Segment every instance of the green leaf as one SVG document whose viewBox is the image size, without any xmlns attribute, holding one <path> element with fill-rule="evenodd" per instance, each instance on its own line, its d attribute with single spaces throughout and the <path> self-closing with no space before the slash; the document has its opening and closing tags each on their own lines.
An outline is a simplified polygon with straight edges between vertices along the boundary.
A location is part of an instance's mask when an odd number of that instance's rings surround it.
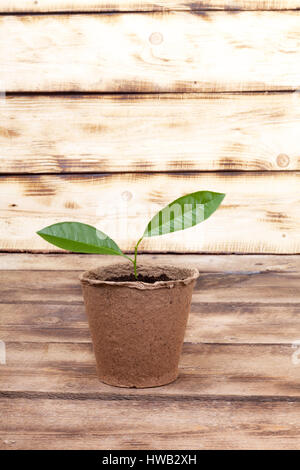
<svg viewBox="0 0 300 470">
<path fill-rule="evenodd" d="M 188 194 L 175 200 L 155 215 L 146 227 L 143 237 L 150 237 L 170 233 L 192 227 L 205 220 L 219 207 L 225 196 L 225 194 L 206 191 L 201 191 L 189 194 Z"/>
<path fill-rule="evenodd" d="M 53 224 L 37 232 L 37 234 L 50 243 L 56 246 L 73 252 L 86 253 L 92 253 L 116 255 L 125 256 L 115 242 L 104 233 L 92 226 L 86 224 L 74 222 L 63 222 L 61 223 Z"/>
</svg>

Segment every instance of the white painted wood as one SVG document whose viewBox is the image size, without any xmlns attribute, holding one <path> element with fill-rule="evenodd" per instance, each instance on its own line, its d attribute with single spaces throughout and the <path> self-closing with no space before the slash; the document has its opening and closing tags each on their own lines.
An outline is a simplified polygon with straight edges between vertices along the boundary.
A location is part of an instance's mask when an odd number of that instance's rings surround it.
<svg viewBox="0 0 300 470">
<path fill-rule="evenodd" d="M 39 15 L 1 16 L 0 21 L 0 88 L 7 92 L 44 91 L 142 92 L 233 91 L 295 90 L 300 88 L 300 12 L 207 12 L 201 15 L 196 15 L 190 12 L 175 12 L 151 14 L 87 15 Z"/>
<path fill-rule="evenodd" d="M 299 147 L 300 117 L 300 93 L 260 94 L 222 94 L 150 95 L 113 95 L 109 96 L 93 95 L 76 97 L 72 95 L 60 96 L 47 96 L 7 97 L 0 114 L 0 173 L 44 173 L 148 171 L 243 170 L 260 170 L 287 171 L 300 169 Z"/>
<path fill-rule="evenodd" d="M 160 252 L 172 251 L 179 252 L 296 253 L 300 253 L 300 228 L 299 173 L 245 173 L 238 174 L 223 173 L 175 174 L 148 174 L 87 175 L 43 176 L 39 175 L 4 177 L 0 177 L 0 246 L 2 250 L 53 250 L 53 248 L 34 233 L 45 226 L 59 221 L 72 220 L 88 223 L 95 225 L 114 239 L 125 250 L 132 250 L 135 243 L 141 235 L 151 217 L 164 206 L 181 195 L 204 189 L 228 193 L 221 207 L 209 220 L 188 230 L 146 240 L 140 246 L 141 250 Z"/>
</svg>

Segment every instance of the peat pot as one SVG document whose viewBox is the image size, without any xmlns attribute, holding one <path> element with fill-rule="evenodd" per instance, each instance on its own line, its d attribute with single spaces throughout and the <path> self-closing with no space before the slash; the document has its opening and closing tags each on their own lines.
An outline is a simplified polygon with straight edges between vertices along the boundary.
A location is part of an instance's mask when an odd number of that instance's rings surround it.
<svg viewBox="0 0 300 470">
<path fill-rule="evenodd" d="M 174 381 L 178 375 L 178 366 L 190 307 L 193 288 L 199 273 L 197 269 L 167 265 L 163 266 L 144 264 L 138 266 L 138 282 L 134 278 L 132 264 L 123 263 L 106 266 L 83 273 L 80 278 L 82 286 L 86 311 L 93 343 L 99 379 L 108 384 L 121 387 L 134 387 L 138 388 L 160 386 Z"/>
</svg>

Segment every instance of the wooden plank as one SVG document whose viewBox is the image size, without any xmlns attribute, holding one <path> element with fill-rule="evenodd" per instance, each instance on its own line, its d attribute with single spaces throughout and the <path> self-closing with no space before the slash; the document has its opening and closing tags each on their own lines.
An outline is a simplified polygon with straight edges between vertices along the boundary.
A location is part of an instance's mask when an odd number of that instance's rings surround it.
<svg viewBox="0 0 300 470">
<path fill-rule="evenodd" d="M 266 343 L 289 344 L 299 340 L 298 326 L 300 310 L 299 283 L 299 256 L 298 263 L 285 272 L 278 266 L 270 264 L 269 269 L 259 268 L 255 271 L 246 271 L 248 259 L 245 259 L 244 271 L 211 272 L 205 272 L 199 256 L 199 263 L 188 263 L 189 265 L 198 267 L 202 273 L 195 288 L 185 341 L 192 343 Z M 80 287 L 78 279 L 79 271 L 31 271 L 9 270 L 1 272 L 1 298 L 0 339 L 4 341 L 63 342 L 86 342 L 90 340 Z M 80 269 L 86 269 L 92 265 L 88 263 Z M 177 262 L 175 256 L 171 262 Z M 102 259 L 96 263 L 103 264 Z M 40 259 L 45 255 L 39 255 Z"/>
<path fill-rule="evenodd" d="M 92 345 L 88 343 L 63 343 L 59 342 L 43 343 L 34 342 L 26 343 L 7 342 L 6 347 L 7 365 L 0 365 L 0 396 L 7 392 L 12 396 L 21 397 L 42 396 L 46 397 L 59 395 L 66 399 L 105 399 L 112 396 L 122 399 L 138 396 L 143 397 L 151 396 L 176 398 L 191 397 L 198 399 L 205 397 L 294 397 L 300 398 L 300 368 L 299 364 L 300 350 L 299 342 L 294 349 L 291 344 L 282 345 L 196 344 L 185 344 L 180 363 L 180 376 L 175 382 L 159 389 L 146 389 L 142 390 L 113 388 L 100 382 L 97 377 Z"/>
<path fill-rule="evenodd" d="M 214 274 L 203 273 L 197 281 L 193 299 L 197 303 L 216 302 L 217 298 L 219 302 L 232 304 L 234 298 L 241 302 L 256 302 L 269 304 L 270 300 L 274 303 L 299 303 L 299 273 L 291 273 L 261 272 L 257 271 L 252 273 Z M 63 304 L 77 304 L 82 302 L 82 295 L 79 280 L 78 280 L 80 272 L 64 271 L 57 272 L 53 271 L 13 271 L 0 271 L 1 289 L 1 303 L 21 303 L 26 302 Z"/>
<path fill-rule="evenodd" d="M 195 11 L 220 9 L 225 10 L 233 10 L 237 9 L 248 10 L 276 10 L 299 9 L 300 5 L 299 0 L 236 0 L 232 1 L 226 0 L 210 0 L 190 2 L 185 2 L 181 0 L 168 0 L 152 2 L 148 0 L 112 0 L 108 1 L 100 0 L 44 0 L 40 1 L 34 0 L 1 0 L 0 12 L 52 12 L 71 11 L 69 12 L 84 11 L 90 12 L 97 11 L 153 11 L 176 10 L 188 10 Z"/>
<path fill-rule="evenodd" d="M 300 256 L 172 256 L 172 261 L 201 267 L 203 272 L 196 287 L 188 329 L 181 359 L 179 379 L 167 387 L 139 390 L 110 387 L 99 382 L 96 375 L 95 364 L 78 287 L 78 271 L 83 269 L 86 263 L 98 263 L 96 256 L 72 255 L 0 255 L 1 267 L 9 263 L 10 269 L 1 272 L 0 340 L 3 333 L 10 331 L 11 339 L 5 337 L 7 365 L 0 365 L 0 449 L 167 449 L 244 449 L 294 449 L 300 446 L 299 411 L 300 390 L 299 383 L 299 339 L 295 336 L 298 331 Z M 240 342 L 248 327 L 248 337 L 265 344 L 229 344 L 229 341 Z M 170 255 L 141 256 L 154 261 L 171 259 Z M 206 322 L 206 334 L 213 342 L 226 344 L 208 344 L 205 332 Z M 271 338 L 270 331 L 274 333 L 273 344 L 266 344 Z M 111 258 L 99 257 L 104 262 L 111 262 Z M 85 337 L 76 334 L 76 330 L 84 332 Z M 66 261 L 68 271 L 62 270 Z M 24 335 L 22 340 L 18 339 L 19 334 Z"/>
<path fill-rule="evenodd" d="M 76 95 L 54 96 L 8 96 L 3 106 L 4 112 L 0 114 L 1 173 L 43 173 L 156 171 L 203 170 L 215 171 L 220 170 L 268 170 L 279 171 L 300 169 L 299 147 L 300 93 L 279 94 L 215 94 L 160 95 L 156 96 L 150 95 L 81 96 L 80 101 Z"/>
<path fill-rule="evenodd" d="M 290 344 L 300 340 L 300 307 L 299 302 L 280 302 L 280 298 L 269 303 L 254 301 L 235 302 L 233 298 L 232 302 L 193 302 L 191 310 L 185 340 L 192 343 L 253 344 Z M 23 303 L 1 303 L 0 332 L 0 340 L 7 342 L 12 341 L 45 343 L 50 342 L 57 342 L 66 343 L 70 342 L 83 343 L 91 341 L 84 309 L 83 303 L 78 300 L 78 304 L 71 303 L 59 304 L 33 302 Z"/>
<path fill-rule="evenodd" d="M 65 220 L 75 220 L 95 225 L 116 240 L 124 251 L 132 250 L 136 241 L 152 216 L 169 202 L 183 194 L 203 189 L 213 190 L 228 193 L 223 204 L 216 214 L 204 223 L 191 229 L 164 236 L 146 239 L 141 246 L 141 250 L 161 252 L 167 251 L 184 252 L 290 253 L 300 253 L 300 235 L 299 173 L 288 172 L 284 173 L 223 173 L 169 174 L 68 175 L 50 176 L 41 175 L 0 177 L 1 202 L 0 230 L 1 236 L 0 245 L 2 250 L 57 250 L 34 233 L 46 225 Z"/>
<path fill-rule="evenodd" d="M 289 273 L 300 273 L 300 256 L 292 255 L 231 255 L 163 254 L 140 254 L 139 256 L 139 262 L 149 262 L 167 264 L 187 265 L 198 268 L 201 272 L 210 273 L 239 274 L 257 274 L 266 272 Z M 57 254 L 9 253 L 0 253 L 0 270 L 23 270 L 74 271 L 80 271 L 103 265 L 110 264 L 116 261 L 116 257 L 107 255 L 103 256 L 91 254 L 75 254 L 65 252 Z"/>
<path fill-rule="evenodd" d="M 2 91 L 10 92 L 50 92 L 61 91 L 88 92 L 176 92 L 203 91 L 207 92 L 228 91 L 298 90 L 300 85 L 300 51 L 298 46 L 300 33 L 300 11 L 287 12 L 213 12 L 198 16 L 190 12 L 173 12 L 152 14 L 54 15 L 37 15 L 1 16 L 0 21 L 0 79 Z"/>
<path fill-rule="evenodd" d="M 286 449 L 298 449 L 300 440 L 299 422 L 300 418 L 300 404 L 296 401 L 259 401 L 197 400 L 162 400 L 152 397 L 148 399 L 122 400 L 104 400 L 20 399 L 2 398 L 0 402 L 2 417 L 0 428 L 0 445 L 1 449 L 128 449 Z"/>
<path fill-rule="evenodd" d="M 140 255 L 140 262 L 170 263 L 195 267 L 205 274 L 221 274 L 233 284 L 230 290 L 232 296 L 231 301 L 224 302 L 223 292 L 217 288 L 218 298 L 215 298 L 215 288 L 210 284 L 211 295 L 204 300 L 201 287 L 194 292 L 202 295 L 193 302 L 185 341 L 196 343 L 268 343 L 289 344 L 299 339 L 300 323 L 300 310 L 298 289 L 291 290 L 289 299 L 286 298 L 285 287 L 290 281 L 285 281 L 285 275 L 292 273 L 300 275 L 300 256 L 235 255 Z M 1 253 L 0 258 L 0 266 L 2 270 L 22 270 L 24 278 L 30 276 L 31 287 L 39 290 L 44 296 L 49 277 L 45 275 L 43 284 L 36 287 L 37 274 L 28 273 L 28 271 L 48 270 L 56 273 L 58 279 L 60 279 L 59 271 L 75 271 L 71 278 L 73 282 L 70 287 L 72 293 L 77 288 L 78 296 L 71 301 L 66 300 L 55 295 L 44 302 L 36 294 L 34 302 L 27 298 L 25 304 L 23 296 L 20 300 L 7 292 L 7 287 L 12 275 L 2 288 L 6 290 L 5 296 L 16 303 L 6 303 L 1 294 L 0 339 L 5 341 L 46 342 L 88 342 L 90 338 L 82 300 L 78 291 L 78 271 L 117 261 L 114 257 L 107 256 L 71 254 L 9 254 Z M 274 298 L 271 293 L 269 301 L 261 301 L 258 291 L 260 279 L 268 273 L 277 273 L 282 279 L 274 288 L 279 296 Z M 244 275 L 253 276 L 257 286 L 252 287 L 247 300 L 236 299 L 237 285 L 233 281 L 233 275 Z M 21 292 L 23 280 L 21 275 L 16 285 L 17 292 Z M 221 286 L 221 276 L 215 279 Z M 66 279 L 71 279 L 69 273 Z"/>
</svg>

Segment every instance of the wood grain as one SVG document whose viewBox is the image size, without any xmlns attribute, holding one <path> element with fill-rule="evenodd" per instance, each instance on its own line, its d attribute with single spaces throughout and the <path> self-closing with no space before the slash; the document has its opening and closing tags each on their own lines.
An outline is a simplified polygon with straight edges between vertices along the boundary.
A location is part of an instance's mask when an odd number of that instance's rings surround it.
<svg viewBox="0 0 300 470">
<path fill-rule="evenodd" d="M 185 340 L 190 343 L 213 343 L 290 344 L 299 340 L 299 298 L 300 257 L 262 256 L 197 256 L 143 255 L 141 259 L 154 262 L 184 264 L 198 268 L 202 274 L 196 286 Z M 0 255 L 1 269 L 0 339 L 5 341 L 46 342 L 89 342 L 90 340 L 78 278 L 80 271 L 102 264 L 116 261 L 111 257 L 100 257 L 77 255 L 15 255 Z M 10 264 L 10 270 L 4 270 L 5 262 Z"/>
<path fill-rule="evenodd" d="M 298 90 L 300 86 L 300 67 L 299 30 L 300 12 L 207 12 L 202 15 L 196 15 L 191 12 L 173 12 L 152 14 L 54 15 L 37 15 L 1 16 L 0 21 L 0 79 L 2 91 L 10 92 L 63 92 L 174 92 L 203 91 L 207 92 L 228 91 Z"/>
<path fill-rule="evenodd" d="M 300 273 L 300 256 L 288 255 L 242 255 L 244 256 L 237 255 L 173 254 L 144 254 L 140 253 L 139 258 L 140 262 L 147 262 L 172 264 L 174 262 L 179 265 L 187 265 L 198 268 L 202 272 L 208 273 L 231 274 L 254 274 L 270 272 L 283 273 Z M 102 265 L 110 264 L 116 261 L 116 257 L 107 255 L 101 257 L 96 254 L 75 254 L 65 252 L 58 254 L 42 254 L 44 255 L 29 253 L 0 253 L 0 270 L 24 270 L 61 271 L 81 271 Z"/>
<path fill-rule="evenodd" d="M 299 410 L 300 393 L 299 380 L 299 341 L 298 337 L 300 256 L 173 256 L 173 262 L 200 267 L 202 273 L 195 289 L 191 313 L 180 365 L 180 375 L 177 381 L 165 387 L 140 390 L 111 387 L 98 382 L 78 281 L 78 272 L 96 262 L 96 256 L 72 255 L 42 255 L 2 254 L 0 258 L 1 268 L 0 287 L 0 339 L 6 342 L 6 365 L 0 365 L 0 449 L 250 449 L 295 449 L 300 447 Z M 143 255 L 143 258 L 157 262 L 170 262 L 171 255 Z M 111 262 L 113 258 L 99 257 L 97 263 Z"/>
<path fill-rule="evenodd" d="M 73 12 L 80 11 L 152 11 L 175 10 L 190 10 L 195 11 L 199 10 L 216 9 L 233 10 L 237 9 L 248 10 L 277 10 L 296 9 L 300 8 L 300 4 L 299 0 L 236 0 L 232 1 L 228 0 L 210 0 L 190 2 L 185 2 L 181 0 L 168 0 L 152 2 L 148 0 L 111 0 L 109 1 L 99 0 L 11 0 L 1 0 L 0 8 L 0 12 L 50 12 L 69 11 Z"/>
<path fill-rule="evenodd" d="M 7 342 L 6 347 L 7 365 L 0 365 L 0 397 L 4 395 L 20 398 L 31 398 L 60 396 L 65 399 L 76 400 L 91 398 L 101 400 L 114 397 L 116 399 L 162 397 L 179 400 L 183 397 L 198 399 L 206 397 L 230 397 L 230 399 L 238 397 L 272 397 L 277 398 L 300 397 L 300 387 L 299 383 L 300 373 L 299 359 L 300 355 L 300 345 L 293 348 L 291 344 L 282 345 L 194 344 L 184 344 L 180 365 L 180 374 L 178 379 L 166 387 L 139 390 L 111 387 L 100 382 L 97 377 L 94 357 L 91 343 L 44 343 L 32 342 L 14 343 Z"/>
<path fill-rule="evenodd" d="M 53 96 L 7 97 L 0 118 L 1 173 L 43 173 L 157 171 L 210 170 L 283 171 L 300 169 L 299 143 L 300 93 L 278 94 L 228 94 L 147 95 L 81 96 L 79 100 L 77 95 Z"/>
<path fill-rule="evenodd" d="M 300 307 L 299 302 L 282 302 L 277 298 L 269 303 L 256 301 L 247 301 L 237 302 L 233 298 L 231 303 L 214 302 L 212 298 L 211 302 L 193 302 L 186 334 L 186 341 L 191 343 L 252 344 L 290 344 L 300 340 Z M 53 298 L 47 303 L 37 301 L 14 303 L 1 303 L 0 334 L 0 340 L 8 342 L 14 341 L 47 343 L 54 342 L 66 343 L 70 342 L 85 343 L 90 341 L 90 336 L 82 302 L 74 303 L 57 303 Z M 254 295 L 257 290 L 253 289 Z"/>
<path fill-rule="evenodd" d="M 235 295 L 239 302 L 253 302 L 253 290 L 256 294 L 255 302 L 268 304 L 271 298 L 273 303 L 279 302 L 294 303 L 299 303 L 299 273 L 290 273 L 286 274 L 273 272 L 258 272 L 250 273 L 216 274 L 203 274 L 197 281 L 197 288 L 194 294 L 193 302 L 215 302 L 217 297 L 219 301 L 231 304 Z M 54 271 L 44 271 L 41 275 L 40 271 L 10 271 L 0 271 L 0 276 L 2 292 L 1 302 L 14 303 L 42 302 L 48 304 L 74 304 L 82 303 L 82 293 L 78 279 L 80 272 L 60 271 L 60 276 Z"/>
<path fill-rule="evenodd" d="M 145 239 L 140 247 L 141 251 L 174 252 L 300 253 L 300 236 L 299 173 L 246 173 L 162 174 L 90 175 L 63 175 L 1 176 L 0 181 L 1 200 L 0 205 L 0 246 L 2 250 L 57 250 L 37 236 L 35 232 L 45 226 L 64 220 L 74 220 L 95 225 L 118 242 L 125 251 L 132 250 L 136 241 L 153 215 L 168 203 L 183 194 L 203 189 L 227 193 L 224 203 L 214 216 L 200 225 L 188 230 L 174 233 L 160 237 Z"/>
<path fill-rule="evenodd" d="M 138 449 L 299 449 L 300 435 L 299 421 L 300 417 L 300 403 L 291 399 L 287 402 L 273 400 L 258 402 L 253 401 L 205 400 L 160 400 L 156 398 L 128 400 L 97 400 L 87 399 L 79 400 L 45 399 L 41 398 L 33 400 L 12 398 L 0 399 L 0 405 L 3 412 L 3 419 L 0 424 L 1 448 L 12 449 Z"/>
</svg>

